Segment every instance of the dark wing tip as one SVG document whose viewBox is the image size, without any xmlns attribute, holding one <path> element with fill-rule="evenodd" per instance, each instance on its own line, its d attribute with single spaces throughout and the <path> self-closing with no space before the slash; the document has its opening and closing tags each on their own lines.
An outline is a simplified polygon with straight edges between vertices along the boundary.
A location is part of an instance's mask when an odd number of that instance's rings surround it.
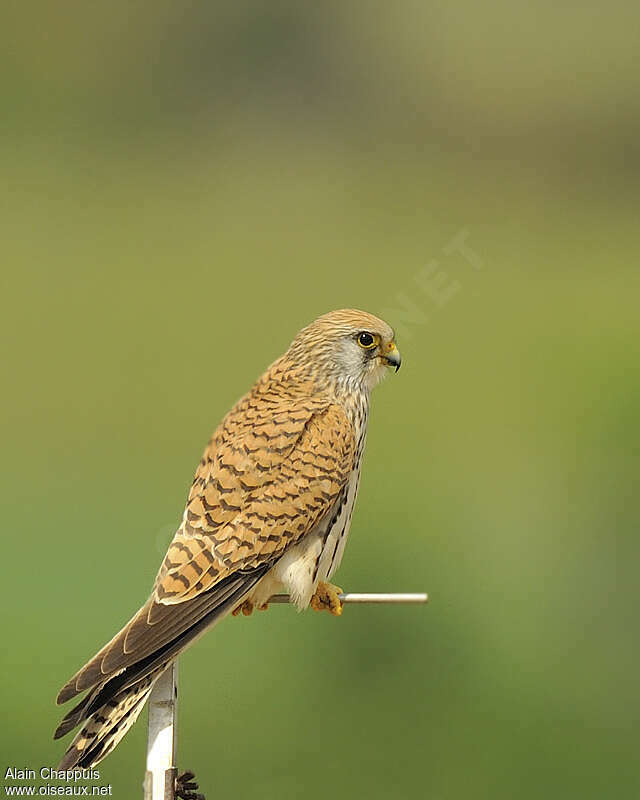
<svg viewBox="0 0 640 800">
<path fill-rule="evenodd" d="M 63 721 L 56 729 L 53 735 L 53 739 L 56 740 L 62 737 L 71 729 L 72 725 Z"/>
<path fill-rule="evenodd" d="M 77 695 L 82 690 L 76 689 L 75 678 L 65 684 L 57 695 L 56 702 L 57 705 L 61 705 L 65 703 L 69 700 Z"/>
</svg>

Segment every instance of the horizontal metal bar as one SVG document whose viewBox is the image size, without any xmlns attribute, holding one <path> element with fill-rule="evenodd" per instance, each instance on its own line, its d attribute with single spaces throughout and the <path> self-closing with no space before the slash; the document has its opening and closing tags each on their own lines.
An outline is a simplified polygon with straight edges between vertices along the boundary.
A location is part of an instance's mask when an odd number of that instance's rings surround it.
<svg viewBox="0 0 640 800">
<path fill-rule="evenodd" d="M 428 597 L 427 593 L 353 593 L 349 592 L 338 595 L 342 602 L 346 604 L 350 603 L 389 604 L 423 604 L 428 602 Z M 268 603 L 287 603 L 291 601 L 289 595 L 282 594 L 272 595 Z"/>
</svg>

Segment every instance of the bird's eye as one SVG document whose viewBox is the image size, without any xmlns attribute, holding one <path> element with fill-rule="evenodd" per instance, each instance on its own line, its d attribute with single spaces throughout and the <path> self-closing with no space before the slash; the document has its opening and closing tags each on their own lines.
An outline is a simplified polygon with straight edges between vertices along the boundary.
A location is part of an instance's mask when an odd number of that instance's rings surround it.
<svg viewBox="0 0 640 800">
<path fill-rule="evenodd" d="M 366 349 L 369 349 L 375 346 L 376 342 L 374 336 L 367 332 L 361 332 L 358 336 L 358 341 L 359 345 Z"/>
</svg>

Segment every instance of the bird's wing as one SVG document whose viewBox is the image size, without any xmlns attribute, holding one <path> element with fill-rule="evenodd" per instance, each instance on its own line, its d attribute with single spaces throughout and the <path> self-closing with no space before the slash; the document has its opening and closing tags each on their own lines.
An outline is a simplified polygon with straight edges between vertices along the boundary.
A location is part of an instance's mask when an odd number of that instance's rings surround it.
<svg viewBox="0 0 640 800">
<path fill-rule="evenodd" d="M 353 468 L 356 447 L 353 428 L 343 409 L 337 405 L 292 399 L 276 404 L 252 404 L 250 395 L 229 414 L 208 446 L 198 468 L 181 525 L 168 550 L 149 600 L 121 631 L 61 689 L 57 702 L 64 702 L 84 690 L 103 683 L 140 661 L 149 666 L 184 648 L 193 637 L 204 629 L 202 621 L 215 620 L 221 613 L 234 607 L 290 545 L 298 541 L 331 511 Z"/>
</svg>

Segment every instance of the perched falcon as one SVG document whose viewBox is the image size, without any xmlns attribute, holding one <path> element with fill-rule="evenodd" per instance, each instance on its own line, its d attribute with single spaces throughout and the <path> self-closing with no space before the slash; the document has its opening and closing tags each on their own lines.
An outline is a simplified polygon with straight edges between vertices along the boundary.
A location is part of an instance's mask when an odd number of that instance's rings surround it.
<svg viewBox="0 0 640 800">
<path fill-rule="evenodd" d="M 87 689 L 85 697 L 64 717 L 54 736 L 58 739 L 79 724 L 84 724 L 63 757 L 60 768 L 93 767 L 114 749 L 139 715 L 157 678 L 185 648 L 226 615 L 266 608 L 270 597 L 281 590 L 289 593 L 299 610 L 309 607 L 341 614 L 340 589 L 327 582 L 341 561 L 356 496 L 366 435 L 370 390 L 380 381 L 388 365 L 399 369 L 400 358 L 390 326 L 368 313 L 349 309 L 326 314 L 299 332 L 286 353 L 271 365 L 250 391 L 232 408 L 213 435 L 198 466 L 182 520 L 159 571 L 150 598 L 114 638 L 63 686 L 56 701 L 63 703 Z"/>
</svg>

